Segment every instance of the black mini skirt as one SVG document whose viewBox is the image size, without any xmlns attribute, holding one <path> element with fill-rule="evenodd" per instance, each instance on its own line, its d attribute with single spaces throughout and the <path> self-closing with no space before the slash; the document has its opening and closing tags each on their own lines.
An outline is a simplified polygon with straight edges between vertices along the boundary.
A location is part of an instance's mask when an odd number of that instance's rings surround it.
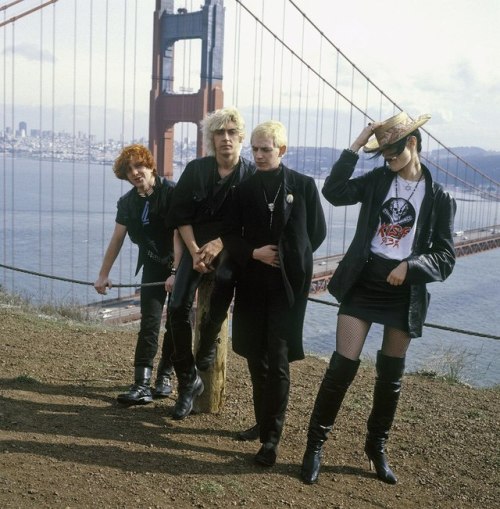
<svg viewBox="0 0 500 509">
<path fill-rule="evenodd" d="M 339 309 L 339 314 L 350 315 L 369 322 L 390 326 L 406 332 L 409 330 L 408 317 L 410 294 L 410 285 L 405 283 L 399 286 L 390 285 L 386 280 L 390 273 L 401 261 L 383 258 L 375 254 L 371 254 L 357 281 L 344 298 Z"/>
</svg>

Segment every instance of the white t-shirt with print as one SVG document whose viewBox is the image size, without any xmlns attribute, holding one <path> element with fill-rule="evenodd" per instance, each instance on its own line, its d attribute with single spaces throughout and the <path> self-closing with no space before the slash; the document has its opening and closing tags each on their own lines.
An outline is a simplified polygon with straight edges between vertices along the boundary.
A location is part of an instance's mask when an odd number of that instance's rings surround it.
<svg viewBox="0 0 500 509">
<path fill-rule="evenodd" d="M 396 175 L 379 212 L 379 225 L 371 243 L 371 252 L 388 259 L 402 260 L 408 257 L 411 253 L 418 218 L 425 191 L 425 180 L 422 175 L 420 182 L 408 181 Z M 396 178 L 397 180 L 397 194 L 396 191 Z"/>
</svg>

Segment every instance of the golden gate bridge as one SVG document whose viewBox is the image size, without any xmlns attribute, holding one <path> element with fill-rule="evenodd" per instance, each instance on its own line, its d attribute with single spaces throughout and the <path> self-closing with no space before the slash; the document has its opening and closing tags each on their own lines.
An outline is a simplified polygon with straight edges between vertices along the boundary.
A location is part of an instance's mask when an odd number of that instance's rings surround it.
<svg viewBox="0 0 500 509">
<path fill-rule="evenodd" d="M 105 174 L 121 146 L 136 140 L 150 145 L 161 173 L 175 179 L 189 159 L 204 153 L 197 126 L 206 113 L 225 104 L 233 104 L 244 114 L 248 127 L 270 118 L 279 118 L 289 130 L 288 166 L 313 176 L 320 186 L 337 155 L 368 121 L 388 117 L 403 109 L 355 65 L 292 0 L 272 3 L 254 0 L 205 0 L 204 4 L 166 0 L 127 1 L 103 0 L 53 0 L 39 3 L 17 0 L 0 6 L 4 61 L 2 66 L 3 100 L 0 154 L 4 190 L 0 199 L 3 217 L 0 262 L 3 266 L 0 280 L 3 287 L 15 286 L 9 266 L 46 274 L 55 279 L 91 280 L 109 235 L 108 202 L 115 203 L 117 195 Z M 423 159 L 435 178 L 454 193 L 459 203 L 456 221 L 456 246 L 459 257 L 500 246 L 500 228 L 498 224 L 499 182 L 481 167 L 477 167 L 436 138 L 430 129 L 424 128 Z M 313 291 L 322 291 L 352 237 L 354 210 L 336 210 L 324 203 L 330 232 L 316 259 Z M 71 217 L 76 231 L 79 221 L 89 219 L 96 211 L 94 193 L 103 219 L 96 235 L 87 225 L 87 242 L 83 250 L 76 236 L 61 238 L 57 227 L 59 167 L 61 163 L 88 182 L 81 188 L 74 175 L 66 217 Z M 38 168 L 38 191 L 29 205 L 39 213 L 40 229 L 29 242 L 22 235 L 24 225 L 18 217 L 24 207 L 11 198 L 22 184 L 16 172 L 20 159 Z M 125 262 L 132 252 L 121 257 L 120 280 L 133 280 L 133 264 Z M 69 244 L 66 254 L 70 273 L 58 274 L 62 266 L 57 259 L 62 243 Z M 20 89 L 29 86 L 34 105 L 27 109 Z M 359 172 L 374 167 L 370 160 L 361 160 Z M 51 181 L 52 188 L 46 191 L 44 180 Z M 27 265 L 26 248 L 32 254 Z M 33 54 L 26 59 L 28 46 Z M 279 15 L 268 14 L 273 8 Z"/>
</svg>

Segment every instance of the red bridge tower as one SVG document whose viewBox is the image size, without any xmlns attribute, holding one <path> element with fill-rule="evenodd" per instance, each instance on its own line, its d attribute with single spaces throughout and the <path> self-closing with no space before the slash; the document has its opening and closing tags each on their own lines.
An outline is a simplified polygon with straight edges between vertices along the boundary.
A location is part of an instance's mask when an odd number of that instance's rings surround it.
<svg viewBox="0 0 500 509">
<path fill-rule="evenodd" d="M 174 125 L 178 122 L 194 122 L 197 126 L 197 157 L 204 155 L 200 123 L 207 113 L 223 106 L 222 74 L 223 60 L 224 16 L 223 0 L 205 0 L 205 4 L 200 11 L 187 13 L 186 9 L 178 9 L 177 14 L 173 13 L 174 0 L 156 0 L 156 8 L 154 16 L 152 88 L 150 95 L 150 112 L 149 145 L 157 163 L 158 174 L 173 177 L 174 135 Z M 174 45 L 176 41 L 197 38 L 202 39 L 201 58 L 200 87 L 198 92 L 193 94 L 175 93 L 173 89 L 174 77 Z"/>
</svg>

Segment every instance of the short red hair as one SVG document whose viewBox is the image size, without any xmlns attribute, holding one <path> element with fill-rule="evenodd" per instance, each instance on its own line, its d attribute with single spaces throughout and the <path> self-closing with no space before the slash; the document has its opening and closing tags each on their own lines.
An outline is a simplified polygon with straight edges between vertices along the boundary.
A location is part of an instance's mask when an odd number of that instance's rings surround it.
<svg viewBox="0 0 500 509">
<path fill-rule="evenodd" d="M 124 180 L 127 180 L 127 172 L 131 163 L 139 164 L 153 170 L 153 173 L 156 177 L 157 173 L 156 164 L 154 158 L 149 149 L 142 145 L 138 144 L 133 144 L 123 148 L 120 154 L 116 159 L 113 166 L 113 170 L 117 178 Z"/>
</svg>

